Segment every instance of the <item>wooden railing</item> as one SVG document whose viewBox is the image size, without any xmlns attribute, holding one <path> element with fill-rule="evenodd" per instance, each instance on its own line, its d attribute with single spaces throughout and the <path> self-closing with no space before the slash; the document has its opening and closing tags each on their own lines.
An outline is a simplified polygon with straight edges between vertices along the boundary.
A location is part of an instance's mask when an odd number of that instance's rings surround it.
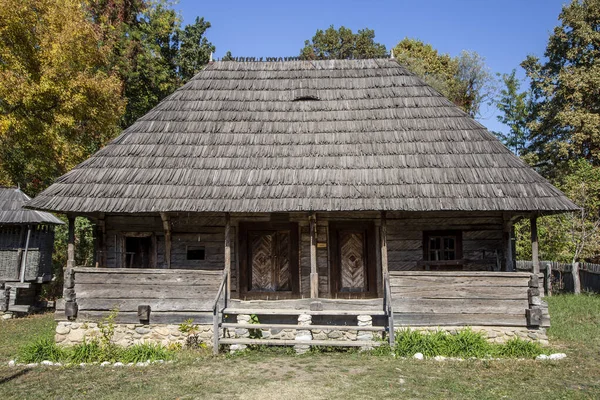
<svg viewBox="0 0 600 400">
<path fill-rule="evenodd" d="M 391 313 L 395 319 L 394 323 L 399 326 L 529 326 L 526 310 L 532 309 L 532 297 L 536 296 L 535 291 L 529 290 L 532 286 L 530 273 L 507 272 L 461 271 L 448 272 L 434 271 L 408 271 L 404 272 L 389 272 L 389 293 Z M 541 326 L 549 326 L 549 320 L 547 312 L 544 308 Z"/>
<path fill-rule="evenodd" d="M 67 318 L 85 321 L 92 321 L 104 318 L 113 310 L 117 309 L 116 323 L 140 323 L 139 306 L 149 306 L 150 312 L 149 323 L 172 324 L 179 324 L 188 319 L 193 319 L 195 323 L 206 324 L 211 322 L 214 296 L 222 279 L 222 271 L 204 270 L 137 269 L 133 268 L 96 268 L 77 267 L 67 270 L 65 276 L 65 285 L 64 300 L 70 304 L 69 311 L 62 314 L 57 309 L 57 319 Z"/>
<path fill-rule="evenodd" d="M 216 355 L 219 351 L 219 324 L 222 319 L 222 311 L 227 307 L 228 297 L 228 289 L 227 285 L 228 281 L 228 275 L 227 271 L 225 271 L 220 285 L 216 295 L 214 301 L 212 309 L 213 313 L 213 353 Z M 223 306 L 221 309 L 219 306 L 219 302 L 222 296 L 223 298 Z"/>
</svg>

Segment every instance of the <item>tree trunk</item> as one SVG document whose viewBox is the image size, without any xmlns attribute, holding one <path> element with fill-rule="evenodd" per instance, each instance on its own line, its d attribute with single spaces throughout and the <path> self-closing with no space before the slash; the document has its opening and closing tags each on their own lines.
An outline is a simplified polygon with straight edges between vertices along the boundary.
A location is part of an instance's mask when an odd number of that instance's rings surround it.
<svg viewBox="0 0 600 400">
<path fill-rule="evenodd" d="M 581 292 L 581 286 L 579 272 L 579 267 L 580 263 L 578 262 L 573 262 L 572 265 L 572 276 L 573 280 L 574 294 L 580 294 Z"/>
</svg>

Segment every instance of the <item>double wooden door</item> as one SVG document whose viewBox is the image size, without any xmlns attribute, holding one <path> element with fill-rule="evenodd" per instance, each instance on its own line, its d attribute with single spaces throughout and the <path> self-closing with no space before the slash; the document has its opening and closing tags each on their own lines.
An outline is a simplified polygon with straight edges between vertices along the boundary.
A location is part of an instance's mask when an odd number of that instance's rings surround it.
<svg viewBox="0 0 600 400">
<path fill-rule="evenodd" d="M 241 275 L 240 284 L 241 293 L 244 297 L 257 298 L 286 298 L 296 296 L 299 292 L 298 261 L 298 232 L 296 224 L 268 224 L 259 223 L 240 226 Z"/>
<path fill-rule="evenodd" d="M 332 263 L 331 289 L 334 296 L 339 297 L 371 297 L 376 295 L 375 243 L 374 228 L 372 224 L 343 222 L 345 223 L 330 223 L 330 235 Z"/>
</svg>

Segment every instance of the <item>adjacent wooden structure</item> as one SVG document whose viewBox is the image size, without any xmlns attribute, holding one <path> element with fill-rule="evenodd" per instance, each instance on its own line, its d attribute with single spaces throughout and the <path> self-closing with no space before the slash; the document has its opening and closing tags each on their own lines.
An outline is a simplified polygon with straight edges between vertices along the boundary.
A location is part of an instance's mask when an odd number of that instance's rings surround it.
<svg viewBox="0 0 600 400">
<path fill-rule="evenodd" d="M 0 187 L 0 313 L 4 311 L 26 313 L 37 303 L 37 295 L 43 283 L 48 282 L 52 279 L 52 255 L 54 236 L 54 227 L 64 222 L 49 213 L 23 209 L 24 204 L 31 199 L 17 188 Z"/>
</svg>

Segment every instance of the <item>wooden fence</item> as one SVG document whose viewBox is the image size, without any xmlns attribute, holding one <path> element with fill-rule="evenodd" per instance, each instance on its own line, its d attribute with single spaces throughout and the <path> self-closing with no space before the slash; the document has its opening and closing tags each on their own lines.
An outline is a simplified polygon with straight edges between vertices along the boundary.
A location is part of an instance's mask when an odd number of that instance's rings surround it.
<svg viewBox="0 0 600 400">
<path fill-rule="evenodd" d="M 140 307 L 150 306 L 149 323 L 178 324 L 191 317 L 195 323 L 212 323 L 212 312 L 215 295 L 222 280 L 223 272 L 211 270 L 124 269 L 118 268 L 95 268 L 75 267 L 65 281 L 65 300 L 69 303 L 76 303 L 75 307 L 71 304 L 67 309 L 67 315 L 74 317 L 71 310 L 75 309 L 77 321 L 94 321 L 107 316 L 111 310 L 117 309 L 116 322 L 125 323 L 138 323 L 146 317 L 139 315 Z M 61 319 L 66 310 L 57 310 L 57 319 Z"/>
<path fill-rule="evenodd" d="M 391 302 L 394 315 L 394 323 L 397 327 L 408 326 L 529 326 L 526 314 L 526 310 L 531 308 L 530 297 L 531 273 L 479 272 L 402 271 L 402 272 L 390 272 L 390 280 Z M 550 326 L 547 308 L 543 305 L 541 326 Z"/>
<path fill-rule="evenodd" d="M 574 286 L 571 263 L 561 263 L 554 261 L 540 261 L 540 272 L 544 272 L 544 287 L 547 287 L 547 274 L 545 273 L 548 265 L 550 265 L 551 275 L 551 287 L 553 291 L 570 293 L 574 292 Z M 600 264 L 596 264 L 581 262 L 579 263 L 579 273 L 581 290 L 591 292 L 600 293 Z M 516 265 L 517 271 L 526 271 L 531 272 L 533 267 L 533 261 L 516 261 Z"/>
</svg>

